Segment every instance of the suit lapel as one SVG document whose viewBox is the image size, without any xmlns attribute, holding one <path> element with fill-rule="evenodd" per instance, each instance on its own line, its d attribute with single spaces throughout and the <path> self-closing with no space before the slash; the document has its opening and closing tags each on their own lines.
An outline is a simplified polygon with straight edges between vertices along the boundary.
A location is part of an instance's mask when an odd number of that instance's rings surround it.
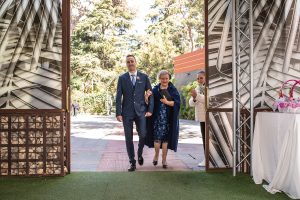
<svg viewBox="0 0 300 200">
<path fill-rule="evenodd" d="M 142 84 L 139 82 L 142 82 L 141 75 L 141 74 L 138 70 L 137 74 L 135 86 L 133 86 L 131 79 L 131 78 L 128 72 L 126 73 L 126 77 L 127 81 L 126 82 L 130 85 L 133 90 L 137 91 Z"/>
<path fill-rule="evenodd" d="M 140 85 L 139 81 L 140 83 L 141 81 L 141 76 L 139 71 L 137 72 L 136 83 L 134 89 L 136 92 L 137 90 Z"/>
</svg>

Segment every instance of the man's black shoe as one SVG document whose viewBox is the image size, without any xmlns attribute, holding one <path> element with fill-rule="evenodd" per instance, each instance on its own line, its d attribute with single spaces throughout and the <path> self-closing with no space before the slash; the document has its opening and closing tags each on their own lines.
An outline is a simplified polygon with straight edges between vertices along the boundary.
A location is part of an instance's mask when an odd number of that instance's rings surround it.
<svg viewBox="0 0 300 200">
<path fill-rule="evenodd" d="M 128 172 L 132 172 L 136 170 L 136 164 L 132 164 L 131 162 L 129 169 L 128 167 Z"/>
<path fill-rule="evenodd" d="M 140 166 L 141 164 L 141 167 L 144 163 L 144 160 L 142 156 L 140 156 L 139 158 L 138 156 L 138 162 Z"/>
</svg>

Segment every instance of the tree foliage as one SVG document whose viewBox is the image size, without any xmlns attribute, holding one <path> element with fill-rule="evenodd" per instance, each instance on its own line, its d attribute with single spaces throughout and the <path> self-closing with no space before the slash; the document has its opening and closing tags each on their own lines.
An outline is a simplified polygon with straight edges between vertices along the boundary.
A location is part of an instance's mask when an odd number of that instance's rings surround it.
<svg viewBox="0 0 300 200">
<path fill-rule="evenodd" d="M 120 73 L 123 59 L 126 53 L 126 48 L 121 49 L 127 44 L 128 39 L 125 33 L 129 30 L 132 25 L 132 21 L 136 14 L 123 3 L 116 4 L 115 2 L 108 0 L 103 0 L 93 4 L 93 9 L 87 12 L 84 18 L 77 23 L 72 35 L 72 75 L 73 97 L 83 105 L 84 112 L 101 113 L 107 112 L 103 104 L 112 97 L 115 91 L 115 80 L 118 74 Z"/>
<path fill-rule="evenodd" d="M 186 119 L 188 119 L 193 120 L 195 115 L 195 108 L 189 106 L 190 92 L 197 87 L 198 84 L 197 81 L 194 81 L 183 87 L 181 92 L 182 98 L 182 105 L 180 109 L 180 114 L 181 118 Z"/>
<path fill-rule="evenodd" d="M 203 0 L 155 0 L 145 20 L 150 24 L 146 30 L 146 34 L 136 39 L 136 46 L 131 47 L 140 59 L 140 67 L 149 74 L 152 81 L 156 81 L 156 73 L 162 69 L 166 69 L 173 73 L 173 58 L 181 54 L 194 51 L 196 49 L 204 45 L 204 14 Z"/>
<path fill-rule="evenodd" d="M 79 101 L 84 112 L 107 114 L 107 102 L 111 102 L 115 92 L 117 76 L 126 70 L 125 65 L 125 57 L 128 53 L 136 55 L 138 62 L 138 69 L 148 74 L 153 84 L 156 83 L 156 74 L 162 69 L 166 69 L 173 73 L 173 58 L 178 55 L 192 51 L 202 46 L 204 42 L 203 37 L 204 24 L 203 9 L 203 0 L 155 0 L 145 20 L 149 24 L 144 34 L 132 34 L 131 30 L 136 16 L 136 12 L 129 8 L 125 0 L 89 0 L 82 8 L 80 5 L 81 0 L 73 0 L 78 8 L 73 19 L 74 27 L 72 37 L 72 83 L 74 100 Z"/>
</svg>

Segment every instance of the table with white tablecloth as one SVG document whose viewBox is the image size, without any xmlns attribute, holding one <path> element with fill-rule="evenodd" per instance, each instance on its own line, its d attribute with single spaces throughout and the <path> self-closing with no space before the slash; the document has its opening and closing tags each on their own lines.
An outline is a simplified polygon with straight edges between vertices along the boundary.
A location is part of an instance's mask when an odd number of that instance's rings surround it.
<svg viewBox="0 0 300 200">
<path fill-rule="evenodd" d="M 273 194 L 280 191 L 284 192 L 291 198 L 296 199 L 300 199 L 300 114 L 267 112 L 259 112 L 256 117 L 252 151 L 252 169 L 254 182 L 261 185 L 264 179 L 269 184 L 264 186 L 267 191 Z"/>
</svg>

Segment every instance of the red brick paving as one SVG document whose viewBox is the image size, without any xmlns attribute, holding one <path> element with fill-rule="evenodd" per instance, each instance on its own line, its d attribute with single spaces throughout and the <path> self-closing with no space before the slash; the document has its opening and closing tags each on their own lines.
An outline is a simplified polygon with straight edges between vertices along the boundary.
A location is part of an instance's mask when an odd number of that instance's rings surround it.
<svg viewBox="0 0 300 200">
<path fill-rule="evenodd" d="M 127 171 L 129 164 L 126 149 L 125 141 L 119 141 L 113 140 L 108 142 L 106 146 L 101 159 L 97 168 L 97 171 Z M 176 157 L 176 153 L 169 150 L 167 160 L 168 165 L 168 169 L 163 169 L 161 163 L 161 153 L 160 155 L 159 162 L 157 166 L 153 166 L 152 162 L 154 154 L 154 149 L 150 149 L 145 146 L 143 155 L 144 159 L 144 165 L 142 166 L 137 165 L 137 171 L 187 171 L 192 170 L 186 166 L 180 159 Z M 135 142 L 135 152 L 137 149 L 137 142 Z"/>
</svg>

